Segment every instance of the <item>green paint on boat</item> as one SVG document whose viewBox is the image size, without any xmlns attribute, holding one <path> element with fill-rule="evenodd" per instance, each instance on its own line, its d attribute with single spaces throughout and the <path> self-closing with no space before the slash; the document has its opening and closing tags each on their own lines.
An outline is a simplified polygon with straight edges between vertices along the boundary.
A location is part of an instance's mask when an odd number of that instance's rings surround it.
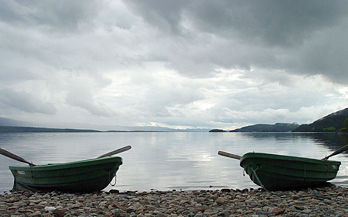
<svg viewBox="0 0 348 217">
<path fill-rule="evenodd" d="M 312 187 L 321 185 L 326 182 L 335 178 L 339 169 L 341 162 L 337 161 L 321 160 L 306 158 L 271 154 L 261 153 L 246 153 L 240 160 L 240 166 L 243 167 L 246 172 L 254 183 L 262 187 L 267 190 L 287 190 L 298 189 L 308 187 Z"/>
<path fill-rule="evenodd" d="M 90 192 L 99 191 L 105 188 L 111 181 L 122 163 L 122 158 L 118 157 L 105 157 L 101 158 L 98 158 L 72 162 L 32 166 L 11 166 L 9 167 L 14 177 L 14 190 L 25 188 L 23 189 L 50 191 L 54 190 L 70 192 Z"/>
</svg>

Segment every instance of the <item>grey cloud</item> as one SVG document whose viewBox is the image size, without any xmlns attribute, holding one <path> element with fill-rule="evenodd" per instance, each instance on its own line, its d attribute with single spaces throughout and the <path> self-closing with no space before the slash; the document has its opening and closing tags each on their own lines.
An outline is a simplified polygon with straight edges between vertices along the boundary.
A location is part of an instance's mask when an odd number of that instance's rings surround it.
<svg viewBox="0 0 348 217">
<path fill-rule="evenodd" d="M 293 64 L 296 68 L 299 73 L 307 72 L 309 74 L 323 74 L 331 80 L 337 83 L 348 84 L 348 45 L 347 41 L 348 33 L 348 18 L 344 25 L 335 27 L 330 29 L 330 31 L 318 32 L 317 37 L 302 47 L 303 52 L 299 53 L 299 64 Z"/>
<path fill-rule="evenodd" d="M 291 0 L 279 1 L 275 0 L 251 1 L 242 1 L 244 0 L 232 1 L 225 0 L 219 1 L 200 0 L 188 1 L 170 1 L 152 0 L 148 1 L 133 0 L 124 2 L 143 16 L 145 20 L 158 26 L 163 29 L 177 29 L 176 32 L 182 32 L 183 24 L 187 18 L 197 29 L 219 35 L 234 36 L 237 32 L 242 40 L 257 40 L 261 39 L 265 42 L 281 46 L 294 44 L 301 41 L 314 31 L 322 28 L 329 27 L 346 16 L 347 11 L 347 7 L 346 3 L 336 0 L 332 1 L 318 0 L 301 1 L 297 0 Z"/>
<path fill-rule="evenodd" d="M 147 23 L 155 27 L 158 31 L 163 33 L 163 38 L 158 41 L 162 46 L 158 49 L 154 48 L 150 52 L 154 59 L 166 61 L 169 66 L 188 76 L 213 76 L 212 72 L 218 68 L 242 68 L 246 69 L 259 68 L 266 70 L 283 70 L 289 73 L 312 75 L 321 74 L 333 81 L 343 84 L 347 84 L 347 63 L 346 59 L 347 53 L 347 45 L 345 41 L 348 31 L 348 4 L 344 1 L 325 1 L 321 0 L 301 1 L 294 1 L 290 0 L 284 1 L 269 0 L 259 1 L 191 1 L 187 2 L 175 1 L 168 4 L 164 1 L 134 1 L 123 1 L 136 13 L 141 15 Z M 170 12 L 168 8 L 173 8 Z"/>
<path fill-rule="evenodd" d="M 153 23 L 158 26 L 161 30 L 165 30 L 169 33 L 177 33 L 181 31 L 179 25 L 181 21 L 182 17 L 182 13 L 185 8 L 190 2 L 184 0 L 170 1 L 163 1 L 153 0 L 143 1 L 135 0 L 133 1 L 124 1 L 124 3 L 129 5 L 132 9 L 139 13 L 143 15 L 144 19 L 151 23 Z"/>
<path fill-rule="evenodd" d="M 25 112 L 32 113 L 54 114 L 56 113 L 56 109 L 53 104 L 44 101 L 35 95 L 35 93 L 22 92 L 16 91 L 9 89 L 1 89 L 0 92 L 0 104 L 2 107 L 14 109 Z"/>
<path fill-rule="evenodd" d="M 347 5 L 341 1 L 312 0 L 308 1 L 289 0 L 283 1 L 271 0 L 255 1 L 245 1 L 241 0 L 235 1 L 230 1 L 229 0 L 216 2 L 208 1 L 196 1 L 189 9 L 189 13 L 201 29 L 214 33 L 217 32 L 224 34 L 228 33 L 227 38 L 237 32 L 243 40 L 261 40 L 269 44 L 283 46 L 294 45 L 298 44 L 305 39 L 310 36 L 312 32 L 331 26 L 341 19 L 345 17 L 347 12 Z"/>
<path fill-rule="evenodd" d="M 0 77 L 1 79 L 0 84 L 8 83 L 12 83 L 14 81 L 18 81 L 29 80 L 37 78 L 37 76 L 33 75 L 31 72 L 25 71 L 19 67 L 18 68 L 14 67 L 9 67 L 7 68 L 2 66 L 2 70 L 0 72 Z"/>
<path fill-rule="evenodd" d="M 91 114 L 98 116 L 110 116 L 115 115 L 115 113 L 109 110 L 107 110 L 105 106 L 100 105 L 97 103 L 95 101 L 91 95 L 88 91 L 74 90 L 76 91 L 70 91 L 66 97 L 66 101 L 69 105 L 77 107 L 82 109 L 85 110 Z"/>
<path fill-rule="evenodd" d="M 59 1 L 46 1 L 28 2 L 23 0 L 9 1 L 1 0 L 0 16 L 1 20 L 16 25 L 44 27 L 55 31 L 66 31 L 77 30 L 80 24 L 87 22 L 95 16 L 98 9 L 97 1 L 87 1 L 82 4 L 79 2 L 74 2 L 65 0 Z"/>
</svg>

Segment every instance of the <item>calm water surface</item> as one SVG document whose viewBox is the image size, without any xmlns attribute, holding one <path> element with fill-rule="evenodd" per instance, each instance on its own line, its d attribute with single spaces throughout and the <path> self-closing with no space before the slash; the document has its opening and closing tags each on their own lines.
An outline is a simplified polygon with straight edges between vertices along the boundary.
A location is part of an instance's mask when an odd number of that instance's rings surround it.
<svg viewBox="0 0 348 217">
<path fill-rule="evenodd" d="M 231 188 L 254 188 L 258 187 L 251 181 L 247 175 L 243 176 L 243 170 L 239 165 L 239 161 L 217 155 L 218 149 L 240 155 L 250 152 L 262 152 L 307 157 L 320 159 L 342 146 L 347 141 L 333 134 L 268 133 L 235 133 L 181 132 L 128 132 L 124 133 L 14 133 L 0 134 L 0 147 L 16 154 L 36 164 L 59 163 L 93 158 L 105 153 L 130 144 L 132 149 L 119 155 L 123 158 L 123 163 L 117 173 L 116 180 L 117 184 L 113 187 L 109 185 L 105 190 L 116 189 L 121 191 L 132 190 L 144 191 L 159 190 L 169 190 L 173 189 L 182 190 Z M 24 165 L 24 164 L 0 155 L 0 192 L 11 190 L 13 183 L 13 178 L 8 168 L 9 165 Z M 337 160 L 342 162 L 337 178 L 332 181 L 332 183 L 348 187 L 348 152 L 329 158 L 333 160 Z"/>
</svg>

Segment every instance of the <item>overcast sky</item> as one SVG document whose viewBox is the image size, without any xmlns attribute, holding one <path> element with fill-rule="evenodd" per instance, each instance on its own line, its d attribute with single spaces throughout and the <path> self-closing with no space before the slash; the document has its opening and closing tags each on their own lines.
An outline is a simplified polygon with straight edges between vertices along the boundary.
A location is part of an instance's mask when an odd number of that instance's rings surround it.
<svg viewBox="0 0 348 217">
<path fill-rule="evenodd" d="M 213 1 L 209 0 L 173 0 L 75 1 L 66 0 L 52 1 L 0 1 L 0 116 L 33 123 L 38 126 L 63 127 L 81 127 L 103 129 L 112 129 L 118 126 L 159 126 L 175 128 L 217 128 L 232 129 L 249 124 L 287 122 L 310 123 L 323 116 L 348 106 L 348 1 L 323 0 L 282 0 L 238 1 L 222 0 Z"/>
</svg>

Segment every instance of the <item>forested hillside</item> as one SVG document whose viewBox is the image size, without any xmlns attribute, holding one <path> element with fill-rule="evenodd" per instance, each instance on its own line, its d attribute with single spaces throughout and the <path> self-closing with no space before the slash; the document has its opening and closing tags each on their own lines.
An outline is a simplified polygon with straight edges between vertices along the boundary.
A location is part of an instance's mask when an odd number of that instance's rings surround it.
<svg viewBox="0 0 348 217">
<path fill-rule="evenodd" d="M 304 124 L 293 130 L 293 132 L 335 132 L 340 130 L 345 127 L 345 121 L 347 124 L 348 120 L 348 108 L 341 110 L 326 116 L 310 124 Z"/>
<path fill-rule="evenodd" d="M 252 125 L 248 126 L 233 130 L 230 131 L 232 132 L 290 132 L 299 126 L 298 124 L 294 123 L 277 123 L 275 124 L 260 124 Z"/>
</svg>

